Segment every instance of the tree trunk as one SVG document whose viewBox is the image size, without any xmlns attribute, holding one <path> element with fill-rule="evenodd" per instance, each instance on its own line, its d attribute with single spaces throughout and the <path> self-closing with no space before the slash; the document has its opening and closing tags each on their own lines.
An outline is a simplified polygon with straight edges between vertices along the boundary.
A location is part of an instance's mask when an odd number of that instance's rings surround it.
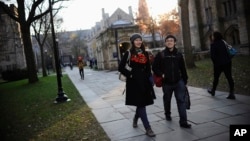
<svg viewBox="0 0 250 141">
<path fill-rule="evenodd" d="M 47 56 L 48 58 L 47 51 L 45 56 L 44 54 L 44 50 L 43 45 L 40 45 L 42 44 L 38 41 L 37 41 L 40 47 L 41 57 L 42 69 L 42 73 L 43 77 L 46 77 L 47 76 L 47 72 L 46 69 L 48 65 L 47 63 L 49 62 L 47 61 L 48 59 Z"/>
<path fill-rule="evenodd" d="M 30 30 L 29 27 L 31 27 L 26 24 L 28 23 L 20 23 L 22 35 L 22 38 L 24 46 L 25 55 L 27 67 L 28 73 L 28 79 L 29 83 L 34 83 L 38 81 L 37 72 L 36 64 L 35 61 L 34 54 L 33 50 L 32 45 L 30 34 Z"/>
<path fill-rule="evenodd" d="M 189 68 L 194 68 L 195 66 L 192 50 L 191 39 L 190 31 L 189 14 L 188 3 L 189 5 L 189 0 L 179 0 L 179 2 L 181 9 L 181 21 L 182 29 L 183 43 L 184 47 L 185 61 L 188 69 Z"/>
<path fill-rule="evenodd" d="M 195 0 L 195 8 L 198 10 L 196 11 L 198 26 L 198 31 L 200 38 L 200 45 L 201 51 L 203 51 L 207 50 L 207 48 L 205 42 L 206 42 L 205 40 L 203 28 L 202 19 L 202 12 L 199 11 L 204 10 L 200 8 L 201 3 L 200 5 L 201 1 L 199 0 Z"/>
</svg>

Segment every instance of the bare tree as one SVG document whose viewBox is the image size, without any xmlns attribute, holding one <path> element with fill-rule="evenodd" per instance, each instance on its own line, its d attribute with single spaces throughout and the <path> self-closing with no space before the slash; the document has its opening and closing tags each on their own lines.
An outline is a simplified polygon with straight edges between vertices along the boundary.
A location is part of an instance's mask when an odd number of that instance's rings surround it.
<svg viewBox="0 0 250 141">
<path fill-rule="evenodd" d="M 191 39 L 190 30 L 189 15 L 189 11 L 188 7 L 189 3 L 189 0 L 179 0 L 179 5 L 181 8 L 181 21 L 182 29 L 183 41 L 184 49 L 186 64 L 188 68 L 192 68 L 196 66 L 195 65 L 192 51 Z"/>
<path fill-rule="evenodd" d="M 81 56 L 85 58 L 87 54 L 87 46 L 85 42 L 85 40 L 81 39 L 81 37 L 80 33 L 73 33 L 75 34 L 71 34 L 70 38 L 70 42 L 72 45 L 72 52 L 75 56 L 76 57 Z"/>
<path fill-rule="evenodd" d="M 50 42 L 48 42 L 47 37 L 51 37 L 49 36 L 48 36 L 50 32 L 49 32 L 51 27 L 50 22 L 50 16 L 51 15 L 47 14 L 45 15 L 39 19 L 33 22 L 31 25 L 34 32 L 34 36 L 40 48 L 41 56 L 42 69 L 42 73 L 44 77 L 47 76 L 46 65 L 48 68 L 48 64 L 45 63 L 48 58 L 45 58 L 49 56 L 44 56 L 44 51 L 45 53 L 44 46 L 47 41 L 47 50 L 45 51 L 52 53 L 53 51 L 52 47 L 52 43 Z M 64 7 L 60 6 L 56 9 L 54 9 L 53 17 L 56 18 L 56 16 L 60 9 Z M 44 6 L 42 3 L 38 8 L 37 12 L 42 13 L 43 11 Z M 56 24 L 60 25 L 61 24 L 63 20 L 59 18 L 59 19 L 54 20 Z M 50 41 L 53 39 L 49 40 Z"/>
<path fill-rule="evenodd" d="M 28 74 L 28 79 L 29 83 L 34 83 L 38 81 L 37 71 L 36 66 L 34 54 L 32 46 L 31 38 L 30 37 L 31 33 L 30 26 L 31 28 L 31 23 L 42 17 L 48 13 L 49 13 L 49 4 L 47 7 L 44 11 L 44 12 L 37 14 L 36 13 L 38 6 L 44 3 L 46 1 L 42 0 L 33 0 L 31 6 L 30 11 L 26 13 L 25 0 L 16 0 L 17 7 L 17 11 L 16 12 L 12 12 L 9 8 L 4 2 L 0 2 L 0 8 L 2 8 L 8 16 L 19 23 L 20 25 L 21 32 L 23 44 L 24 44 L 24 49 L 27 66 Z M 64 1 L 62 0 L 52 0 L 52 5 L 60 1 Z"/>
</svg>

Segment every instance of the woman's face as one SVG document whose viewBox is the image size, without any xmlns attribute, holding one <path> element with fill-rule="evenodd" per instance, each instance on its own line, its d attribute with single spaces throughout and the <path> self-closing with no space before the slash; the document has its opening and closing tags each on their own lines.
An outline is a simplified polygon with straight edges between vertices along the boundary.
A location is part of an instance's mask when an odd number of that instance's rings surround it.
<svg viewBox="0 0 250 141">
<path fill-rule="evenodd" d="M 138 38 L 134 40 L 134 44 L 136 48 L 140 48 L 142 44 L 142 39 L 140 38 Z"/>
</svg>

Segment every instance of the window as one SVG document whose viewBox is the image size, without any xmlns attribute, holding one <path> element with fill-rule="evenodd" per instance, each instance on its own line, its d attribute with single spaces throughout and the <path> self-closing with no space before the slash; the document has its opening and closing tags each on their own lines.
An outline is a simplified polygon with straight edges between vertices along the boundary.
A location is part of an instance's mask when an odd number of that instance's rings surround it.
<svg viewBox="0 0 250 141">
<path fill-rule="evenodd" d="M 223 4 L 225 15 L 226 16 L 228 16 L 227 10 L 227 6 L 225 1 Z"/>
<path fill-rule="evenodd" d="M 212 25 L 212 10 L 211 5 L 209 0 L 204 0 L 205 14 L 207 22 L 207 25 L 210 26 Z"/>
<path fill-rule="evenodd" d="M 117 19 L 120 20 L 122 19 L 122 16 L 121 15 L 117 15 Z"/>
<path fill-rule="evenodd" d="M 232 0 L 233 12 L 235 15 L 237 11 L 236 0 Z"/>
<path fill-rule="evenodd" d="M 10 61 L 10 56 L 8 55 L 6 55 L 5 58 L 6 61 Z"/>
<path fill-rule="evenodd" d="M 228 0 L 222 3 L 223 5 L 225 16 L 226 17 L 232 16 L 237 13 L 237 9 L 236 0 Z"/>
</svg>

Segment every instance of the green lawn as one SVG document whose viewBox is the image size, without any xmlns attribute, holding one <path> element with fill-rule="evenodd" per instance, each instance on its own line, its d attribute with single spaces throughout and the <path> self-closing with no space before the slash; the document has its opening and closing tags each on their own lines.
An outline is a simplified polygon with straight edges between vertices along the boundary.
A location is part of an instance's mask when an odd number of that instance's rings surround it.
<svg viewBox="0 0 250 141">
<path fill-rule="evenodd" d="M 237 94 L 250 95 L 250 56 L 235 56 L 233 59 L 232 70 L 233 76 L 235 83 L 235 93 Z M 199 87 L 204 88 L 208 88 L 212 86 L 213 78 L 213 66 L 210 58 L 208 58 L 203 60 L 195 62 L 196 66 L 196 68 L 187 70 L 189 76 L 188 85 L 191 86 Z M 219 82 L 217 90 L 229 92 L 229 88 L 228 83 L 223 73 L 222 72 Z"/>
<path fill-rule="evenodd" d="M 0 111 L 1 115 L 0 126 L 1 124 L 0 134 L 1 140 L 16 141 L 65 141 L 72 141 L 89 140 L 93 141 L 98 140 L 106 141 L 110 140 L 105 133 L 78 92 L 66 74 L 62 77 L 63 89 L 71 100 L 70 102 L 55 104 L 53 103 L 57 95 L 57 85 L 56 76 L 43 77 L 39 78 L 39 82 L 34 84 L 27 84 L 27 80 L 23 80 L 14 82 L 6 83 L 0 85 Z"/>
</svg>

